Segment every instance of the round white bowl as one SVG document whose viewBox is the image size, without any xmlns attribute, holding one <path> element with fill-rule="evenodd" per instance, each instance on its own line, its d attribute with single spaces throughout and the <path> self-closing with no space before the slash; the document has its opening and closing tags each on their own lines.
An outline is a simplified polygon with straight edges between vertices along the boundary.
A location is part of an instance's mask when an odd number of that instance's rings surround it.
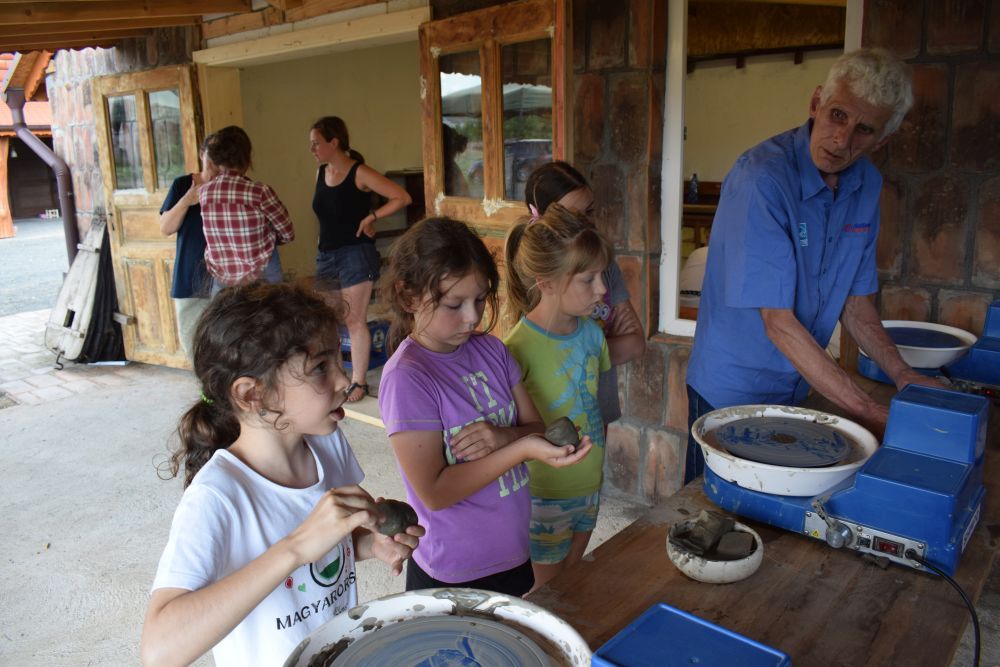
<svg viewBox="0 0 1000 667">
<path fill-rule="evenodd" d="M 692 433 L 701 447 L 707 467 L 723 479 L 751 490 L 785 496 L 812 496 L 820 494 L 855 473 L 878 448 L 878 441 L 869 431 L 852 421 L 826 413 L 805 408 L 771 405 L 746 405 L 719 409 L 703 415 L 692 425 Z M 823 424 L 838 430 L 852 442 L 852 451 L 842 464 L 818 468 L 798 468 L 779 466 L 742 459 L 706 440 L 704 435 L 732 421 L 762 416 L 800 419 Z"/>
<path fill-rule="evenodd" d="M 764 547 L 760 536 L 750 527 L 736 521 L 734 530 L 751 534 L 757 546 L 754 552 L 742 559 L 730 561 L 709 560 L 676 546 L 670 542 L 669 537 L 682 527 L 686 527 L 697 520 L 692 519 L 672 525 L 668 534 L 667 545 L 668 557 L 680 571 L 688 577 L 701 582 L 715 584 L 730 583 L 744 579 L 755 573 L 762 563 Z"/>
<path fill-rule="evenodd" d="M 340 650 L 369 633 L 378 632 L 381 628 L 417 618 L 437 616 L 475 616 L 499 622 L 516 630 L 524 630 L 526 636 L 540 637 L 547 641 L 550 648 L 560 652 L 561 664 L 577 667 L 590 667 L 592 652 L 580 635 L 567 623 L 547 610 L 518 598 L 489 591 L 464 588 L 437 588 L 414 591 L 383 597 L 355 607 L 335 617 L 307 637 L 285 661 L 284 667 L 306 667 L 312 658 L 342 642 Z M 405 656 L 400 656 L 399 666 L 405 664 Z"/>
<path fill-rule="evenodd" d="M 914 368 L 937 369 L 954 361 L 964 354 L 978 340 L 975 335 L 967 331 L 954 327 L 933 323 L 914 321 L 886 320 L 882 322 L 884 327 L 906 327 L 936 331 L 953 335 L 963 343 L 959 346 L 944 348 L 933 348 L 903 345 L 896 345 L 905 363 Z"/>
</svg>

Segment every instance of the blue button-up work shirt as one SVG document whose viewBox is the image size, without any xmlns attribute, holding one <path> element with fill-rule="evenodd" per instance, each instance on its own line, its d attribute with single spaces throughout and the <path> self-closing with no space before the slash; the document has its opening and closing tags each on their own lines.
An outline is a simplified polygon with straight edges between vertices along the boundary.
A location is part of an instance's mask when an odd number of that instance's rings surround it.
<svg viewBox="0 0 1000 667">
<path fill-rule="evenodd" d="M 828 343 L 848 296 L 873 294 L 878 288 L 875 258 L 882 179 L 876 168 L 864 157 L 839 174 L 837 193 L 825 184 L 809 153 L 810 122 L 772 138 L 742 154 L 726 177 L 711 232 L 708 258 L 687 382 L 715 408 L 757 403 L 796 405 L 805 399 L 810 386 L 766 335 L 759 308 L 790 309 L 822 348 Z"/>
</svg>

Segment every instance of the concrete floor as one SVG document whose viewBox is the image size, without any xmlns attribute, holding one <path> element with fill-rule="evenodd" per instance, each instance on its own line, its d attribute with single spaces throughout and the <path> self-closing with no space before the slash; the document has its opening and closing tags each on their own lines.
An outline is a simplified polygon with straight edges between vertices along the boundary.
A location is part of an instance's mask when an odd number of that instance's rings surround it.
<svg viewBox="0 0 1000 667">
<path fill-rule="evenodd" d="M 15 237 L 0 239 L 0 317 L 13 314 L 53 307 L 62 284 L 64 273 L 68 271 L 68 264 L 62 220 L 58 218 L 48 219 L 15 219 Z"/>
<path fill-rule="evenodd" d="M 42 363 L 41 341 L 46 312 L 0 317 L 0 371 L 0 391 L 28 385 L 36 389 L 9 394 L 14 400 L 0 401 L 0 589 L 0 665 L 106 666 L 138 664 L 138 642 L 150 585 L 181 490 L 180 480 L 160 480 L 156 466 L 165 460 L 177 419 L 197 396 L 197 385 L 189 372 L 136 364 L 125 367 L 69 365 L 59 372 Z M 355 406 L 343 427 L 367 475 L 365 486 L 375 496 L 404 497 L 404 491 L 390 449 L 378 421 L 376 400 L 370 397 Z M 983 638 L 983 665 L 1000 665 L 1000 574 L 987 587 L 978 602 Z M 645 508 L 610 492 L 604 498 L 592 548 L 631 523 Z M 364 601 L 403 590 L 403 579 L 390 577 L 380 562 L 359 563 L 359 598 Z M 953 665 L 971 665 L 971 632 L 967 632 Z M 195 664 L 213 664 L 208 656 Z"/>
<path fill-rule="evenodd" d="M 4 545 L 0 569 L 0 665 L 138 665 L 138 643 L 150 584 L 182 489 L 180 480 L 161 480 L 156 467 L 163 462 L 178 418 L 197 396 L 197 386 L 190 372 L 133 364 L 126 368 L 69 366 L 62 372 L 87 374 L 95 388 L 82 394 L 0 409 L 0 534 Z M 406 497 L 383 430 L 358 419 L 349 419 L 342 425 L 366 474 L 365 488 L 374 496 Z M 359 599 L 367 600 L 403 590 L 403 578 L 393 578 L 379 561 L 359 563 Z M 604 503 L 592 546 L 627 526 L 643 508 L 625 499 L 609 496 Z M 376 399 L 367 398 L 361 412 L 372 412 Z M 117 378 L 115 384 L 100 384 L 97 375 Z M 203 658 L 197 665 L 211 665 L 211 658 Z"/>
</svg>

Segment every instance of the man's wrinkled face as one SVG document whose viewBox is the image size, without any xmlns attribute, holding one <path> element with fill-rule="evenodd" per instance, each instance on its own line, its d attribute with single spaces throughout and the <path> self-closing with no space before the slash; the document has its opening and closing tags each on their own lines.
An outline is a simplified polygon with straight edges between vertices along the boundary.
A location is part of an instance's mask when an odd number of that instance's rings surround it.
<svg viewBox="0 0 1000 667">
<path fill-rule="evenodd" d="M 825 103 L 820 102 L 821 86 L 815 90 L 810 103 L 810 117 L 814 120 L 810 140 L 810 154 L 815 165 L 824 175 L 840 173 L 860 158 L 870 154 L 885 144 L 889 137 L 882 137 L 886 125 L 892 114 L 892 109 L 871 105 L 855 95 L 845 83 L 840 82 Z"/>
</svg>

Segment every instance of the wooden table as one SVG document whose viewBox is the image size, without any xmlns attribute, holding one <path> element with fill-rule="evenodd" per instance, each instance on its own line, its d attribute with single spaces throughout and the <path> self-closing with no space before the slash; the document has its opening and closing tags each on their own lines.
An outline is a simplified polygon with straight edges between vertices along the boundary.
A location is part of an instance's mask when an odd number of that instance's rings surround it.
<svg viewBox="0 0 1000 667">
<path fill-rule="evenodd" d="M 594 651 L 653 604 L 662 601 L 788 653 L 795 665 L 948 665 L 971 617 L 955 590 L 940 578 L 895 565 L 883 570 L 851 550 L 835 550 L 822 542 L 747 520 L 761 536 L 765 546 L 762 567 L 748 579 L 728 585 L 710 585 L 685 578 L 667 558 L 665 544 L 669 525 L 694 516 L 703 508 L 717 508 L 705 497 L 700 477 L 596 549 L 589 557 L 528 597 L 531 601 L 552 611 L 573 625 Z M 993 479 L 1000 468 L 1000 408 L 991 408 L 986 467 L 987 493 L 982 517 L 961 560 L 955 579 L 974 601 L 992 570 L 1000 543 L 1000 480 Z M 893 394 L 892 389 L 869 383 L 864 386 L 885 402 Z"/>
</svg>

